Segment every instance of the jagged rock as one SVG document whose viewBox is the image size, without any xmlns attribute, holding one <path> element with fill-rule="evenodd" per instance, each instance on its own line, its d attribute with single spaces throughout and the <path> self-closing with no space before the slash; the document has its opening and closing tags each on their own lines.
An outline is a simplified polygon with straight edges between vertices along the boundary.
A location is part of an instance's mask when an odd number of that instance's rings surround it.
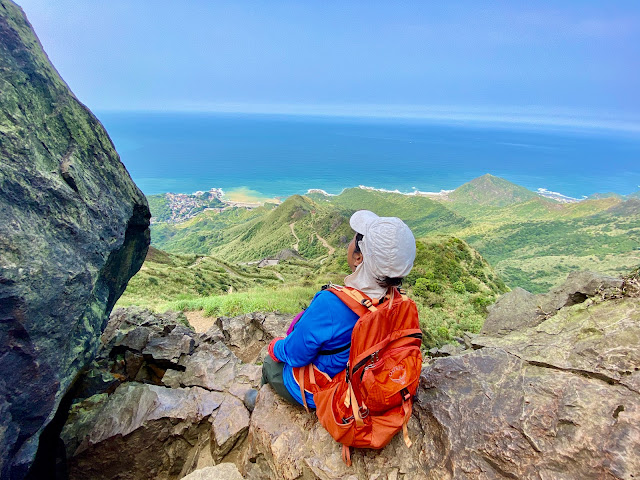
<svg viewBox="0 0 640 480">
<path fill-rule="evenodd" d="M 276 395 L 269 385 L 261 388 L 251 420 L 248 437 L 249 446 L 242 472 L 248 479 L 255 480 L 271 479 L 288 480 L 301 478 L 310 479 L 324 479 L 397 478 L 397 474 L 402 474 L 406 480 L 425 478 L 425 472 L 421 466 L 421 448 L 415 445 L 407 449 L 401 434 L 395 437 L 383 451 L 357 450 L 352 455 L 352 467 L 347 467 L 342 460 L 341 447 L 318 422 L 314 413 L 306 413 L 302 407 L 291 405 Z M 424 436 L 417 421 L 412 418 L 409 423 L 409 433 L 412 440 L 416 442 Z"/>
<path fill-rule="evenodd" d="M 148 327 L 137 327 L 131 331 L 126 334 L 122 339 L 116 342 L 116 346 L 124 347 L 137 352 L 142 352 L 146 347 L 150 337 L 152 333 Z"/>
<path fill-rule="evenodd" d="M 179 388 L 182 386 L 181 381 L 183 372 L 177 370 L 171 369 L 167 369 L 164 374 L 162 378 L 162 383 L 166 386 L 172 388 Z"/>
<path fill-rule="evenodd" d="M 213 344 L 220 341 L 224 341 L 225 337 L 220 329 L 217 325 L 213 325 L 204 333 L 200 334 L 201 341 L 211 343 Z"/>
<path fill-rule="evenodd" d="M 256 341 L 262 341 L 264 337 L 264 332 L 258 328 L 253 321 L 255 314 L 248 314 L 231 318 L 227 317 L 219 317 L 215 323 L 223 333 L 227 345 L 238 348 L 242 348 Z"/>
<path fill-rule="evenodd" d="M 512 291 L 501 296 L 496 303 L 488 307 L 488 314 L 481 330 L 481 334 L 492 335 L 502 335 L 526 327 L 537 324 L 544 319 L 544 315 L 539 308 L 539 303 L 535 295 L 519 287 L 515 287 Z"/>
<path fill-rule="evenodd" d="M 566 281 L 560 286 L 544 294 L 534 295 L 519 287 L 500 297 L 496 303 L 489 307 L 489 313 L 480 334 L 497 336 L 502 335 L 528 327 L 535 326 L 564 307 L 568 307 L 583 302 L 599 293 L 606 296 L 612 292 L 620 289 L 623 284 L 622 280 L 592 272 L 572 272 L 568 276 Z"/>
<path fill-rule="evenodd" d="M 192 449 L 208 437 L 211 426 L 209 419 L 223 402 L 224 397 L 222 393 L 208 391 L 198 387 L 175 389 L 143 384 L 127 383 L 121 385 L 111 396 L 99 395 L 74 406 L 62 435 L 69 457 L 69 471 L 71 479 L 110 479 L 114 478 L 129 479 L 151 478 L 168 479 L 181 478 L 195 467 L 195 455 Z"/>
<path fill-rule="evenodd" d="M 231 395 L 226 395 L 212 422 L 211 437 L 211 450 L 214 461 L 219 462 L 233 447 L 242 435 L 246 434 L 249 426 L 249 413 L 241 400 Z"/>
<path fill-rule="evenodd" d="M 155 313 L 147 309 L 133 306 L 125 308 L 117 308 L 111 314 L 107 325 L 101 338 L 102 344 L 109 348 L 113 347 L 112 342 L 118 343 L 123 341 L 125 336 L 142 327 L 146 328 L 149 334 L 163 335 L 179 326 L 184 334 L 196 336 L 192 330 L 186 327 L 188 323 L 183 313 L 168 311 L 161 314 Z M 129 348 L 138 349 L 134 345 Z M 142 331 L 137 333 L 142 335 Z"/>
<path fill-rule="evenodd" d="M 540 309 L 548 315 L 564 307 L 567 307 L 584 302 L 588 298 L 600 293 L 604 294 L 621 288 L 623 284 L 623 280 L 592 272 L 573 272 L 568 275 L 566 280 L 563 284 L 540 297 Z"/>
<path fill-rule="evenodd" d="M 162 337 L 152 337 L 146 345 L 142 353 L 150 356 L 156 361 L 162 361 L 177 364 L 181 356 L 190 354 L 194 351 L 195 345 L 195 340 L 192 335 L 187 334 L 178 327 L 176 327 L 168 336 Z"/>
<path fill-rule="evenodd" d="M 260 321 L 260 328 L 266 333 L 269 338 L 269 340 L 280 336 L 284 336 L 295 315 L 291 315 L 270 313 L 265 316 L 263 314 L 262 318 L 256 318 L 256 321 Z"/>
<path fill-rule="evenodd" d="M 267 315 L 260 313 L 251 313 L 231 318 L 225 316 L 217 319 L 217 326 L 224 336 L 224 341 L 241 360 L 246 363 L 253 363 L 260 360 L 264 357 L 261 353 L 262 349 L 272 339 L 277 336 L 284 336 L 293 316 L 273 313 Z"/>
<path fill-rule="evenodd" d="M 248 438 L 249 446 L 244 472 L 249 479 L 275 478 L 294 479 L 393 478 L 437 480 L 441 479 L 500 478 L 632 479 L 640 469 L 640 298 L 615 298 L 602 302 L 587 302 L 564 308 L 538 325 L 500 337 L 478 336 L 473 339 L 474 350 L 435 360 L 423 370 L 409 429 L 414 445 L 407 450 L 399 435 L 382 451 L 354 450 L 352 468 L 345 467 L 340 457 L 340 447 L 322 428 L 313 415 L 278 398 L 268 386 L 261 388 L 251 420 Z"/>
<path fill-rule="evenodd" d="M 460 345 L 446 344 L 439 348 L 433 348 L 429 350 L 429 355 L 432 357 L 442 357 L 454 355 L 459 353 L 464 349 Z"/>
<path fill-rule="evenodd" d="M 242 476 L 235 465 L 231 463 L 223 463 L 197 470 L 184 477 L 183 480 L 243 480 Z"/>
<path fill-rule="evenodd" d="M 425 433 L 422 445 L 424 479 L 457 478 L 509 478 L 528 479 L 547 478 L 592 479 L 610 478 L 629 479 L 640 469 L 640 399 L 638 394 L 619 384 L 611 385 L 607 382 L 565 370 L 532 364 L 502 349 L 484 348 L 467 354 L 440 359 L 424 371 L 415 411 Z"/>
<path fill-rule="evenodd" d="M 50 421 L 78 373 L 93 360 L 109 314 L 131 276 L 140 269 L 149 244 L 149 211 L 145 197 L 132 181 L 102 125 L 74 96 L 49 61 L 21 9 L 10 0 L 0 0 L 0 122 L 2 129 L 0 172 L 0 346 L 3 376 L 0 386 L 0 478 L 23 478 L 34 458 L 43 429 Z"/>
<path fill-rule="evenodd" d="M 533 364 L 543 364 L 549 367 L 570 371 L 615 383 L 620 383 L 640 394 L 640 299 L 620 298 L 593 305 L 580 304 L 563 309 L 555 315 L 537 326 L 497 338 L 480 335 L 473 340 L 474 347 L 491 347 L 503 349 Z"/>
<path fill-rule="evenodd" d="M 232 385 L 237 374 L 237 367 L 239 360 L 224 343 L 219 342 L 213 345 L 204 344 L 192 355 L 186 358 L 182 363 L 185 367 L 185 371 L 181 378 L 181 384 L 188 386 L 200 386 L 209 390 L 222 391 L 226 390 Z"/>
<path fill-rule="evenodd" d="M 473 339 L 477 336 L 477 334 L 470 332 L 465 331 L 463 334 L 463 339 L 465 348 L 469 349 L 472 348 L 472 343 Z"/>
</svg>

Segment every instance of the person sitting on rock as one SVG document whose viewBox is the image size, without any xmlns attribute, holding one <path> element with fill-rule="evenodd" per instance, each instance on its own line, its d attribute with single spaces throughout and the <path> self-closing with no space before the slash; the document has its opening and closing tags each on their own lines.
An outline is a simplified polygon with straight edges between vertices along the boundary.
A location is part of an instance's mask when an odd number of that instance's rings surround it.
<svg viewBox="0 0 640 480">
<path fill-rule="evenodd" d="M 344 369 L 348 360 L 352 331 L 359 317 L 332 292 L 323 290 L 318 292 L 286 338 L 276 338 L 269 344 L 269 354 L 264 360 L 262 372 L 262 385 L 269 383 L 281 397 L 294 404 L 303 404 L 301 393 L 292 368 L 305 366 L 312 363 L 321 371 L 332 377 Z M 359 210 L 351 216 L 350 224 L 355 233 L 347 249 L 347 261 L 352 273 L 344 279 L 345 286 L 356 288 L 373 300 L 383 298 L 389 289 L 400 285 L 413 266 L 416 251 L 415 238 L 407 225 L 397 217 L 381 217 L 368 210 Z M 252 412 L 258 390 L 250 390 L 245 397 L 245 404 Z M 305 392 L 307 405 L 311 408 L 315 408 L 313 397 L 309 392 Z"/>
</svg>

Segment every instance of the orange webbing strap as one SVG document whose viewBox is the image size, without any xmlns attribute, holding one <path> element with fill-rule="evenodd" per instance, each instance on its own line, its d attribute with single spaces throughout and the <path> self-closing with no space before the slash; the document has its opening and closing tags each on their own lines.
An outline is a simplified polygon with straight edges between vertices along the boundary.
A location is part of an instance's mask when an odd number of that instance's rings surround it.
<svg viewBox="0 0 640 480">
<path fill-rule="evenodd" d="M 360 407 L 356 398 L 355 393 L 350 382 L 349 383 L 350 405 L 352 410 L 353 416 L 357 426 L 364 427 L 364 422 L 360 414 Z"/>
<path fill-rule="evenodd" d="M 374 305 L 370 298 L 364 295 L 363 293 L 356 289 L 345 287 L 341 291 L 355 300 L 360 304 L 364 306 L 371 311 L 375 311 L 378 309 Z"/>
<path fill-rule="evenodd" d="M 305 410 L 309 413 L 309 410 L 308 405 L 306 399 L 306 395 L 304 387 L 304 370 L 309 366 L 304 366 L 306 367 L 301 367 L 299 370 L 299 377 L 298 381 L 300 388 L 301 396 Z"/>
<path fill-rule="evenodd" d="M 314 369 L 314 365 L 313 364 L 309 364 L 308 367 L 309 372 L 310 382 L 312 385 L 317 385 L 315 377 Z"/>
<path fill-rule="evenodd" d="M 346 445 L 343 444 L 342 449 L 342 458 L 344 462 L 347 466 L 351 466 L 351 460 L 350 447 Z"/>
<path fill-rule="evenodd" d="M 332 286 L 329 290 L 333 293 L 354 312 L 359 316 L 362 316 L 369 311 L 375 311 L 376 309 L 372 301 L 358 290 L 347 287 L 343 287 L 337 288 L 337 286 Z"/>
<path fill-rule="evenodd" d="M 408 422 L 410 417 L 411 411 L 410 406 L 410 402 L 403 398 L 402 405 L 404 414 L 403 429 L 403 435 L 405 443 L 407 447 L 411 447 L 412 443 L 409 437 L 408 430 Z"/>
</svg>

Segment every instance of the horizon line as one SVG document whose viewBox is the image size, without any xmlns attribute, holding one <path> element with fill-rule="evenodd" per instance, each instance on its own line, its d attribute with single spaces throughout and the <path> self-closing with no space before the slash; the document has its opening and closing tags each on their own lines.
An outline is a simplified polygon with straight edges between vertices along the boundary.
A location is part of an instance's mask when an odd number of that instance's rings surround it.
<svg viewBox="0 0 640 480">
<path fill-rule="evenodd" d="M 187 105 L 164 108 L 96 108 L 91 110 L 100 113 L 140 113 L 157 114 L 168 113 L 271 115 L 310 117 L 385 119 L 394 120 L 420 120 L 430 122 L 448 124 L 470 124 L 501 125 L 572 129 L 608 130 L 631 133 L 640 133 L 640 117 L 632 117 L 627 114 L 613 114 L 609 112 L 591 112 L 575 109 L 553 109 L 538 107 L 493 107 L 427 106 L 370 105 L 334 105 L 221 103 L 206 105 Z"/>
</svg>

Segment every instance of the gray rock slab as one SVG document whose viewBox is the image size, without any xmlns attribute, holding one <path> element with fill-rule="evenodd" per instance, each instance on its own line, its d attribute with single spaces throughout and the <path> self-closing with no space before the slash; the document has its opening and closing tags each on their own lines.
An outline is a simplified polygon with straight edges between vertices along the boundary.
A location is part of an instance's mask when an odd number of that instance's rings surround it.
<svg viewBox="0 0 640 480">
<path fill-rule="evenodd" d="M 243 435 L 248 431 L 250 416 L 242 401 L 234 396 L 225 394 L 225 398 L 212 421 L 211 436 L 211 449 L 212 455 L 215 461 L 220 461 L 233 447 L 240 438 Z"/>
<path fill-rule="evenodd" d="M 239 360 L 224 343 L 220 342 L 213 345 L 207 344 L 201 345 L 195 353 L 183 359 L 182 365 L 186 368 L 182 378 L 182 383 L 187 386 L 199 386 L 209 390 L 219 391 L 223 391 L 227 389 L 233 384 L 236 377 Z"/>
<path fill-rule="evenodd" d="M 488 310 L 488 314 L 480 333 L 493 336 L 502 335 L 525 327 L 537 325 L 544 319 L 544 315 L 539 308 L 539 301 L 536 296 L 521 288 L 517 287 L 511 291 L 501 296 L 494 305 L 489 306 Z"/>
<path fill-rule="evenodd" d="M 220 464 L 197 470 L 184 477 L 183 480 L 243 480 L 242 476 L 235 465 L 231 463 L 220 463 Z"/>
</svg>

